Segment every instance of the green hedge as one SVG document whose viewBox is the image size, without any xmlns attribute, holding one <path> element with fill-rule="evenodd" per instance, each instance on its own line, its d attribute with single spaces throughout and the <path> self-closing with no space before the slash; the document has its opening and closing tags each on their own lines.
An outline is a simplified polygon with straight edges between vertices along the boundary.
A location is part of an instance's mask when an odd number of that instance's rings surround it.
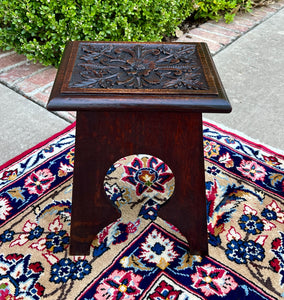
<svg viewBox="0 0 284 300">
<path fill-rule="evenodd" d="M 173 34 L 178 25 L 191 14 L 192 8 L 191 1 L 185 0 L 113 0 L 0 0 L 0 48 L 7 50 L 13 48 L 19 53 L 24 53 L 29 59 L 33 59 L 47 65 L 51 64 L 57 66 L 66 42 L 70 40 L 95 40 L 146 41 L 159 41 L 165 36 Z"/>
<path fill-rule="evenodd" d="M 46 65 L 58 66 L 66 41 L 73 40 L 116 41 L 160 41 L 167 36 L 171 36 L 183 21 L 192 14 L 191 18 L 199 19 L 218 19 L 224 16 L 227 22 L 232 21 L 236 12 L 240 9 L 250 9 L 252 0 L 121 0 L 0 0 L 0 48 L 6 50 L 12 49 Z"/>
<path fill-rule="evenodd" d="M 223 17 L 228 23 L 233 21 L 236 13 L 241 10 L 248 11 L 252 8 L 253 3 L 252 0 L 202 0 L 197 2 L 195 5 L 196 11 L 194 15 L 194 19 L 212 19 L 217 21 Z"/>
</svg>

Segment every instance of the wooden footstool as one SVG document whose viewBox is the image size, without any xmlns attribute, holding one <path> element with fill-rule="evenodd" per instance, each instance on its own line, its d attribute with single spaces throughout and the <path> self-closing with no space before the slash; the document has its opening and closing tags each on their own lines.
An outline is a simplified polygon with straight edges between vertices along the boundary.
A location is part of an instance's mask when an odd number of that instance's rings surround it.
<svg viewBox="0 0 284 300">
<path fill-rule="evenodd" d="M 227 113 L 232 110 L 207 47 L 205 43 L 142 43 L 120 42 L 70 42 L 67 46 L 57 75 L 47 108 L 51 110 L 72 110 L 77 111 L 74 178 L 72 205 L 70 255 L 89 255 L 91 242 L 99 231 L 119 217 L 119 213 L 106 198 L 103 186 L 104 178 L 109 167 L 120 158 L 133 154 L 149 154 L 158 157 L 170 166 L 175 176 L 175 191 L 173 197 L 160 209 L 159 216 L 179 228 L 189 241 L 191 254 L 207 255 L 208 251 L 204 170 L 202 123 L 202 112 Z"/>
</svg>

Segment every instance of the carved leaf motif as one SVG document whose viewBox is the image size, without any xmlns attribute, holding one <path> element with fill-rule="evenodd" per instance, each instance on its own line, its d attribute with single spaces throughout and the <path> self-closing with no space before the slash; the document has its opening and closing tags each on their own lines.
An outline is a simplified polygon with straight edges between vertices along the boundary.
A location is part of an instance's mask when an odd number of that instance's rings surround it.
<svg viewBox="0 0 284 300">
<path fill-rule="evenodd" d="M 209 88 L 203 71 L 195 44 L 186 46 L 180 45 L 149 45 L 135 44 L 127 45 L 118 43 L 106 45 L 92 44 L 85 43 L 79 48 L 69 87 L 79 88 L 138 89 L 180 89 L 185 90 L 189 89 L 196 90 L 205 90 Z"/>
</svg>

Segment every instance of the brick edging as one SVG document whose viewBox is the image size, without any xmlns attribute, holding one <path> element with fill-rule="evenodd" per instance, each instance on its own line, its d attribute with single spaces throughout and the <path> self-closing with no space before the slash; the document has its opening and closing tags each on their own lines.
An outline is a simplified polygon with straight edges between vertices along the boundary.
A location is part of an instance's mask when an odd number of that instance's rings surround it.
<svg viewBox="0 0 284 300">
<path fill-rule="evenodd" d="M 23 55 L 18 54 L 13 51 L 9 51 L 5 52 L 0 50 L 0 82 L 15 91 L 36 103 L 44 107 L 46 106 L 51 90 L 56 74 L 56 69 L 53 67 L 46 67 L 40 64 L 35 64 L 30 61 Z M 180 42 L 206 42 L 212 54 L 214 55 L 232 43 L 237 39 L 252 29 L 256 26 L 272 16 L 284 7 L 284 0 L 280 0 L 268 6 L 254 9 L 252 13 L 248 13 L 238 14 L 235 18 L 233 23 L 227 24 L 223 21 L 216 22 L 214 21 L 209 21 L 195 28 L 191 28 L 175 41 Z M 76 114 L 73 112 L 57 112 L 58 115 L 70 122 L 74 122 Z"/>
<path fill-rule="evenodd" d="M 228 24 L 223 20 L 218 22 L 214 21 L 209 21 L 196 27 L 191 29 L 176 40 L 178 42 L 205 42 L 207 43 L 211 53 L 214 55 L 226 47 L 259 24 L 271 17 L 280 10 L 284 7 L 284 0 L 281 0 L 267 6 L 254 9 L 252 13 L 241 13 L 236 15 L 232 23 Z"/>
</svg>

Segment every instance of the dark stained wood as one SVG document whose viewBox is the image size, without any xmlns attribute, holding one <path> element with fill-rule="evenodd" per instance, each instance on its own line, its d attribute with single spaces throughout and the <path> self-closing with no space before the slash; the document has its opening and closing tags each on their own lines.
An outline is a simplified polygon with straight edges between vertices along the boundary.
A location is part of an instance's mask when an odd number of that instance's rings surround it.
<svg viewBox="0 0 284 300">
<path fill-rule="evenodd" d="M 133 154 L 149 154 L 159 158 L 169 165 L 175 176 L 175 191 L 173 196 L 161 209 L 158 215 L 178 227 L 188 240 L 192 254 L 208 255 L 203 147 L 202 124 L 202 112 L 230 112 L 231 107 L 207 47 L 205 43 L 124 43 L 70 42 L 66 48 L 48 104 L 49 110 L 78 110 L 77 119 L 73 196 L 72 204 L 71 238 L 70 255 L 87 255 L 92 241 L 98 232 L 119 217 L 119 213 L 107 199 L 103 187 L 103 181 L 109 167 L 120 158 Z"/>
<path fill-rule="evenodd" d="M 70 254 L 77 255 L 82 254 L 87 255 L 90 250 L 90 245 L 97 233 L 112 222 L 119 218 L 120 214 L 107 198 L 103 186 L 104 178 L 108 169 L 112 164 L 109 159 L 105 156 L 109 149 L 103 149 L 100 144 L 107 136 L 97 138 L 98 133 L 100 135 L 104 133 L 104 122 L 100 120 L 100 124 L 95 124 L 95 117 L 94 112 L 78 112 L 77 116 L 76 133 L 75 158 L 72 203 L 71 228 L 71 233 Z"/>
<path fill-rule="evenodd" d="M 48 106 L 49 110 L 90 110 L 103 111 L 107 110 L 118 111 L 154 111 L 178 111 L 213 112 L 231 112 L 231 107 L 208 50 L 206 43 L 140 43 L 70 42 L 67 46 L 58 73 Z M 147 54 L 155 49 L 159 50 L 160 55 Z M 134 51 L 135 47 L 142 47 L 141 54 Z M 128 55 L 125 49 L 131 49 L 134 54 Z M 155 59 L 154 65 L 149 64 L 151 59 Z M 123 58 L 129 62 L 123 64 Z M 102 50 L 111 48 L 108 52 Z M 105 54 L 99 57 L 100 52 Z M 116 49 L 119 53 L 115 56 Z M 134 65 L 138 61 L 140 65 Z M 175 52 L 180 54 L 175 56 Z"/>
<path fill-rule="evenodd" d="M 106 198 L 103 188 L 103 180 L 109 167 L 116 161 L 125 156 L 133 154 L 151 154 L 161 159 L 170 166 L 175 176 L 175 191 L 172 197 L 161 210 L 159 215 L 179 228 L 189 241 L 192 253 L 207 254 L 207 238 L 205 188 L 202 136 L 202 125 L 201 114 L 196 113 L 146 112 L 90 112 L 78 111 L 77 126 L 73 199 L 79 199 L 72 204 L 71 243 L 71 254 L 77 254 L 89 249 L 90 243 L 99 231 L 119 217 L 119 213 Z"/>
</svg>

